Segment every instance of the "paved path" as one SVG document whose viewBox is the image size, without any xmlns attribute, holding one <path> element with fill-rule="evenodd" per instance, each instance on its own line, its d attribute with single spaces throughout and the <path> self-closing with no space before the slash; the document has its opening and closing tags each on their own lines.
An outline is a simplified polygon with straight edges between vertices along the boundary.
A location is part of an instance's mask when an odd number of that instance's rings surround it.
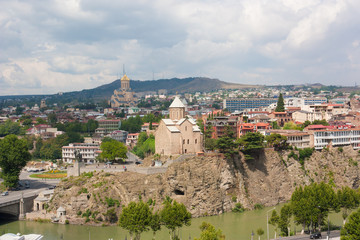
<svg viewBox="0 0 360 240">
<path fill-rule="evenodd" d="M 305 235 L 300 235 L 288 237 L 284 237 L 278 238 L 276 239 L 291 240 L 310 239 L 310 235 L 304 234 Z M 331 231 L 329 240 L 330 239 L 335 240 L 340 239 L 340 231 L 336 230 L 338 231 Z M 327 239 L 327 232 L 322 232 L 322 239 Z M 253 239 L 255 240 L 255 238 Z"/>
</svg>

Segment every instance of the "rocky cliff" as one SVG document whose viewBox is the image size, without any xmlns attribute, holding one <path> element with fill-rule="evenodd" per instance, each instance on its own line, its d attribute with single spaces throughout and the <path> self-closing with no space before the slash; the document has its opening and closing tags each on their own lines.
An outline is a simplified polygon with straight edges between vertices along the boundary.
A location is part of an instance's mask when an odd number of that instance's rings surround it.
<svg viewBox="0 0 360 240">
<path fill-rule="evenodd" d="M 198 157 L 191 157 L 181 162 L 172 164 L 164 174 L 152 175 L 146 175 L 129 172 L 116 173 L 112 174 L 101 172 L 97 172 L 76 178 L 69 178 L 60 183 L 50 204 L 49 210 L 54 210 L 61 206 L 65 207 L 67 214 L 71 216 L 70 221 L 76 223 L 81 223 L 84 219 L 76 216 L 79 211 L 84 212 L 88 209 L 97 214 L 102 219 L 106 218 L 106 212 L 113 207 L 117 213 L 121 212 L 122 205 L 126 205 L 131 201 L 138 201 L 140 195 L 145 202 L 151 199 L 156 209 L 160 209 L 163 199 L 167 196 L 185 204 L 194 217 L 218 214 L 229 211 L 233 208 L 236 202 L 240 202 L 245 208 L 252 208 L 256 203 L 268 206 L 277 204 L 289 200 L 294 189 L 298 186 L 322 181 L 329 182 L 337 187 L 347 185 L 355 188 L 359 187 L 359 168 L 358 163 L 360 159 L 359 153 L 350 147 L 342 149 L 333 149 L 316 152 L 307 160 L 303 166 L 296 160 L 289 156 L 290 152 L 277 152 L 270 149 L 266 149 L 251 160 L 245 160 L 244 155 L 227 161 L 221 154 L 215 154 Z"/>
</svg>

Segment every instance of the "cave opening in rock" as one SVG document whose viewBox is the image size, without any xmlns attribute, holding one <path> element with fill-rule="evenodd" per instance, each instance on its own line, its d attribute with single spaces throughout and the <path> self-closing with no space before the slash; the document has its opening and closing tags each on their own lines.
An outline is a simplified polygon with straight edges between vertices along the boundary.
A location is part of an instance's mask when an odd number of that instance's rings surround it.
<svg viewBox="0 0 360 240">
<path fill-rule="evenodd" d="M 174 193 L 177 195 L 184 195 L 184 192 L 180 190 L 176 189 L 175 188 Z"/>
</svg>

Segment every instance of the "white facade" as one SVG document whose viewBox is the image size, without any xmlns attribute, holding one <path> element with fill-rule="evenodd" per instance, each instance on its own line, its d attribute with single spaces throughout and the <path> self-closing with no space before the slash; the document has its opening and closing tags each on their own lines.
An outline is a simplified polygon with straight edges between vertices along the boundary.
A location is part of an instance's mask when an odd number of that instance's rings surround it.
<svg viewBox="0 0 360 240">
<path fill-rule="evenodd" d="M 337 147 L 343 146 L 350 145 L 355 149 L 360 149 L 360 129 L 358 128 L 356 129 L 347 129 L 325 130 L 318 130 L 313 132 L 313 141 L 315 149 L 319 150 L 331 144 L 332 146 Z"/>
<path fill-rule="evenodd" d="M 98 144 L 86 143 L 72 143 L 67 146 L 62 147 L 62 157 L 63 161 L 70 163 L 72 163 L 75 159 L 75 150 L 79 150 L 82 157 L 82 160 L 87 163 L 93 163 L 95 162 L 100 150 L 100 146 Z"/>
</svg>

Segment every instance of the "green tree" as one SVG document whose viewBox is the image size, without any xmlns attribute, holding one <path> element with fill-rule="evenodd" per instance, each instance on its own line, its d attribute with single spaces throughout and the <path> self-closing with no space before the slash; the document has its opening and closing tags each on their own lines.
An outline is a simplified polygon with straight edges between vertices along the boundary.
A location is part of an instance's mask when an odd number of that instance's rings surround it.
<svg viewBox="0 0 360 240">
<path fill-rule="evenodd" d="M 266 135 L 266 140 L 268 145 L 274 147 L 275 151 L 284 150 L 288 149 L 289 144 L 287 142 L 287 137 L 276 133 L 272 133 L 271 135 L 267 136 Z"/>
<path fill-rule="evenodd" d="M 292 214 L 292 210 L 289 204 L 285 204 L 281 209 L 280 212 L 279 223 L 278 225 L 281 231 L 281 235 L 284 236 L 290 236 L 290 221 Z"/>
<path fill-rule="evenodd" d="M 302 127 L 298 125 L 291 121 L 292 122 L 286 122 L 284 125 L 283 129 L 286 130 L 302 130 Z"/>
<path fill-rule="evenodd" d="M 53 127 L 57 122 L 57 117 L 55 113 L 50 113 L 47 115 L 48 121 Z"/>
<path fill-rule="evenodd" d="M 280 218 L 275 209 L 274 211 L 273 209 L 271 217 L 268 222 L 270 224 L 275 228 L 275 235 L 274 239 L 276 239 L 277 231 Z"/>
<path fill-rule="evenodd" d="M 102 142 L 100 148 L 102 151 L 102 153 L 100 155 L 102 159 L 106 159 L 109 161 L 116 161 L 119 159 L 126 159 L 127 157 L 126 152 L 127 154 L 127 150 L 126 146 L 122 143 L 115 140 L 111 140 L 113 141 Z"/>
<path fill-rule="evenodd" d="M 280 129 L 282 128 L 278 125 L 277 121 L 273 121 L 271 124 L 273 129 Z"/>
<path fill-rule="evenodd" d="M 209 223 L 205 222 L 203 222 L 200 227 L 201 233 L 200 238 L 195 238 L 195 240 L 224 240 L 225 238 L 225 237 L 220 229 L 216 230 L 214 226 Z"/>
<path fill-rule="evenodd" d="M 161 230 L 161 221 L 160 216 L 158 212 L 157 212 L 153 213 L 153 214 L 151 218 L 150 227 L 153 232 L 153 239 L 155 240 L 156 232 Z"/>
<path fill-rule="evenodd" d="M 332 187 L 328 184 L 322 182 L 318 184 L 314 183 L 308 186 L 296 188 L 296 189 L 292 195 L 290 203 L 292 213 L 294 214 L 295 220 L 297 223 L 302 224 L 304 230 L 305 226 L 309 226 L 313 229 L 320 226 L 325 220 L 331 210 L 337 211 L 338 205 L 337 197 Z"/>
<path fill-rule="evenodd" d="M 231 128 L 230 126 L 225 126 L 225 133 L 223 136 L 219 137 L 217 141 L 216 142 L 216 146 L 222 154 L 223 152 L 227 158 L 230 158 L 239 151 L 236 150 L 237 145 L 235 142 L 235 134 Z"/>
<path fill-rule="evenodd" d="M 7 120 L 3 123 L 0 124 L 0 137 L 1 137 L 12 134 L 19 135 L 23 134 L 22 130 L 19 123 L 15 122 L 13 122 L 9 119 L 10 120 Z"/>
<path fill-rule="evenodd" d="M 10 187 L 16 187 L 19 180 L 19 176 L 22 169 L 31 158 L 31 156 L 28 150 L 27 141 L 23 139 L 19 139 L 14 135 L 7 135 L 4 139 L 0 139 L 0 167 L 3 169 L 1 174 L 4 181 L 5 186 Z"/>
<path fill-rule="evenodd" d="M 360 209 L 358 209 L 358 210 L 350 215 L 349 218 L 348 222 L 345 224 L 341 230 L 341 240 L 360 240 Z"/>
<path fill-rule="evenodd" d="M 264 234 L 264 230 L 262 228 L 258 228 L 256 231 L 258 236 L 259 236 L 259 240 L 260 240 L 262 235 Z"/>
<path fill-rule="evenodd" d="M 264 137 L 261 133 L 257 132 L 256 133 L 250 132 L 247 133 L 239 138 L 238 141 L 237 141 L 240 146 L 240 149 L 245 153 L 252 153 L 264 148 Z"/>
<path fill-rule="evenodd" d="M 337 196 L 339 207 L 343 209 L 342 215 L 343 219 L 343 224 L 347 223 L 346 222 L 346 218 L 348 217 L 350 209 L 354 209 L 358 207 L 360 199 L 359 200 L 359 195 L 354 189 L 350 189 L 352 188 L 345 186 L 347 187 L 343 187 L 337 191 Z"/>
<path fill-rule="evenodd" d="M 140 200 L 139 202 L 130 202 L 128 206 L 124 208 L 123 209 L 119 219 L 119 225 L 123 228 L 129 231 L 129 233 L 132 239 L 133 234 L 135 238 L 135 240 L 139 240 L 142 232 L 148 231 L 150 228 L 150 224 L 152 220 L 152 213 L 148 205 L 149 204 L 147 204 Z"/>
<path fill-rule="evenodd" d="M 277 104 L 275 111 L 276 112 L 285 112 L 285 106 L 283 97 L 282 93 L 280 93 Z"/>
<path fill-rule="evenodd" d="M 180 228 L 185 225 L 186 226 L 190 226 L 191 224 L 191 213 L 187 211 L 187 210 L 184 204 L 180 204 L 175 201 L 169 200 L 165 201 L 164 202 L 164 206 L 162 210 L 160 212 L 160 216 L 162 224 L 168 229 L 169 229 L 170 236 L 172 240 L 177 240 L 179 239 L 178 234 L 176 231 L 179 227 Z"/>
</svg>

